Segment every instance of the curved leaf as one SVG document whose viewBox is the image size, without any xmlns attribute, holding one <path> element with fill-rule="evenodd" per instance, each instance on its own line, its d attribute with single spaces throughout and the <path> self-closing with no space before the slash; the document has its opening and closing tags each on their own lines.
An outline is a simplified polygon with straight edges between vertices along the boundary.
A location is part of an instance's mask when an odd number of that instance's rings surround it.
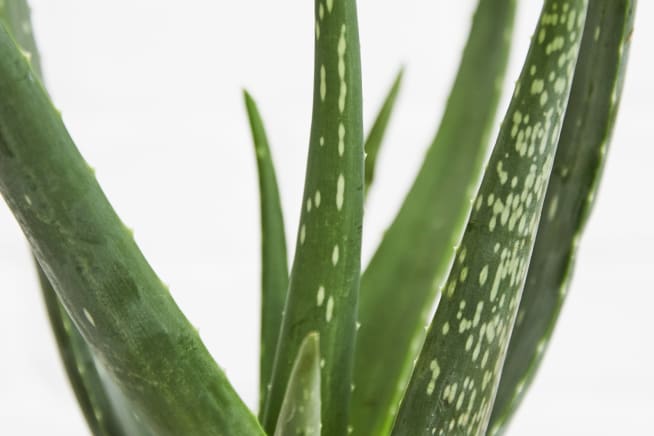
<svg viewBox="0 0 654 436">
<path fill-rule="evenodd" d="M 619 104 L 629 48 L 629 39 L 633 29 L 635 0 L 597 0 L 589 3 L 585 29 L 566 114 L 549 184 L 523 294 L 504 365 L 491 420 L 491 434 L 500 433 L 520 403 L 541 361 L 564 302 L 573 268 L 577 245 L 593 202 L 602 171 L 613 125 Z"/>
<path fill-rule="evenodd" d="M 422 434 L 449 435 L 453 434 L 480 435 L 486 431 L 508 343 L 518 308 L 548 181 L 553 163 L 580 43 L 587 4 L 586 0 L 546 0 L 524 66 L 486 171 L 454 263 L 403 400 L 392 432 L 393 436 Z"/>
<path fill-rule="evenodd" d="M 419 173 L 400 211 L 384 237 L 362 278 L 359 315 L 361 326 L 358 337 L 355 365 L 352 423 L 355 435 L 384 434 L 389 431 L 399 401 L 424 334 L 424 327 L 438 291 L 454 255 L 454 247 L 458 244 L 486 156 L 508 57 L 516 0 L 480 0 L 456 78 L 440 126 Z"/>
<path fill-rule="evenodd" d="M 126 435 L 131 434 L 146 435 L 151 434 L 129 414 L 123 414 L 120 418 L 113 406 L 118 406 L 116 396 L 112 399 L 105 386 L 110 380 L 102 378 L 88 346 L 59 301 L 55 292 L 37 261 L 35 259 L 35 266 L 51 326 L 56 340 L 60 355 L 70 383 L 88 426 L 94 435 Z M 10 0 L 0 4 L 0 19 L 4 20 L 22 50 L 27 54 L 35 74 L 42 78 L 40 59 L 32 29 L 29 5 L 23 0 Z"/>
<path fill-rule="evenodd" d="M 269 387 L 275 351 L 282 319 L 282 314 L 288 286 L 288 269 L 284 222 L 274 166 L 264 126 L 256 103 L 246 90 L 244 93 L 244 98 L 252 133 L 257 161 L 260 192 L 262 237 L 262 276 L 261 321 L 260 374 L 260 411 L 262 410 L 265 392 Z"/>
<path fill-rule="evenodd" d="M 5 0 L 0 2 L 0 19 L 4 20 L 10 31 L 25 54 L 29 59 L 35 73 L 42 77 L 42 72 L 41 63 L 33 33 L 31 19 L 31 12 L 27 0 Z"/>
<path fill-rule="evenodd" d="M 65 369 L 79 405 L 93 435 L 100 436 L 118 436 L 131 434 L 124 431 L 124 427 L 115 413 L 109 397 L 106 392 L 100 375 L 97 370 L 93 357 L 86 343 L 59 302 L 55 292 L 42 270 L 37 265 L 37 270 L 42 291 L 51 325 Z"/>
<path fill-rule="evenodd" d="M 274 430 L 291 369 L 302 341 L 311 330 L 320 333 L 320 354 L 324 362 L 321 373 L 321 411 L 323 435 L 345 435 L 347 427 L 356 323 L 357 298 L 359 285 L 364 174 L 359 43 L 355 0 L 315 1 L 315 63 L 313 116 L 305 185 L 296 249 L 280 337 L 276 353 L 271 389 L 265 405 L 263 422 L 268 433 Z"/>
<path fill-rule="evenodd" d="M 174 302 L 168 291 L 147 263 L 132 237 L 115 213 L 95 179 L 92 171 L 76 149 L 61 119 L 25 58 L 2 24 L 0 30 L 0 177 L 0 190 L 28 239 L 35 255 L 63 305 L 91 349 L 95 358 L 107 371 L 131 404 L 133 413 L 158 435 L 202 434 L 207 435 L 241 434 L 246 435 L 263 434 L 255 419 L 239 398 L 200 340 L 196 332 Z"/>
<path fill-rule="evenodd" d="M 320 392 L 320 352 L 319 335 L 311 332 L 304 340 L 301 345 L 291 373 L 274 435 L 279 436 L 319 436 L 321 423 L 320 414 L 321 397 Z"/>
</svg>

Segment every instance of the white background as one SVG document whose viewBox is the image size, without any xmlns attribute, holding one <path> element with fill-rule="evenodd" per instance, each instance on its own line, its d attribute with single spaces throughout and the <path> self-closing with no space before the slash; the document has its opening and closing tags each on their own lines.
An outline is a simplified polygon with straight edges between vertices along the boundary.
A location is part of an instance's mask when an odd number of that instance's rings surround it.
<svg viewBox="0 0 654 436">
<path fill-rule="evenodd" d="M 256 404 L 258 348 L 259 254 L 258 190 L 251 141 L 241 99 L 241 87 L 248 87 L 260 103 L 273 147 L 292 249 L 299 213 L 311 109 L 313 29 L 312 2 L 123 0 L 107 2 L 74 0 L 33 0 L 35 30 L 42 53 L 48 87 L 81 151 L 96 171 L 100 182 L 123 220 L 134 228 L 137 241 L 221 365 L 249 405 Z M 652 322 L 654 303 L 654 230 L 652 211 L 654 120 L 653 50 L 654 32 L 645 22 L 654 18 L 654 2 L 641 0 L 623 101 L 599 198 L 582 243 L 571 292 L 542 369 L 512 426 L 513 435 L 650 435 L 654 393 Z M 405 84 L 379 165 L 378 178 L 366 210 L 364 262 L 369 258 L 411 182 L 439 119 L 467 32 L 474 1 L 359 0 L 366 125 L 370 123 L 400 63 L 407 65 Z M 0 435 L 84 435 L 88 433 L 66 381 L 46 319 L 26 245 L 8 209 L 1 204 L 0 217 Z M 518 16 L 514 49 L 507 82 L 507 95 L 521 66 L 541 2 L 524 0 Z"/>
</svg>

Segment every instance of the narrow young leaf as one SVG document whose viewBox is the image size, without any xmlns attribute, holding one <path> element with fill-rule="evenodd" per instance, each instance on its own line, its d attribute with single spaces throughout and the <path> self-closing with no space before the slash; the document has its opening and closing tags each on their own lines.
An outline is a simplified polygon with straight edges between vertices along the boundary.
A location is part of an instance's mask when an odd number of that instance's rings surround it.
<svg viewBox="0 0 654 436">
<path fill-rule="evenodd" d="M 290 376 L 274 435 L 279 436 L 319 436 L 321 423 L 320 414 L 321 397 L 320 392 L 320 351 L 319 336 L 316 332 L 308 334 L 301 345 Z"/>
<path fill-rule="evenodd" d="M 601 175 L 621 94 L 634 18 L 635 0 L 597 0 L 589 3 L 584 33 L 567 109 L 530 264 L 524 289 L 506 358 L 491 419 L 491 434 L 498 434 L 503 430 L 521 401 L 541 361 L 567 293 L 578 242 L 591 209 Z"/>
<path fill-rule="evenodd" d="M 586 12 L 586 0 L 546 0 L 515 92 L 501 129 L 437 310 L 429 329 L 393 428 L 392 435 L 447 434 L 483 435 L 486 431 L 506 350 L 523 288 L 540 214 L 561 128 L 562 118 L 567 102 Z"/>
<path fill-rule="evenodd" d="M 302 340 L 312 331 L 320 333 L 320 354 L 323 361 L 321 376 L 321 411 L 323 435 L 346 435 L 356 323 L 357 299 L 359 285 L 364 173 L 359 43 L 355 0 L 316 0 L 315 5 L 315 64 L 313 116 L 304 194 L 294 261 L 274 366 L 271 389 L 266 403 L 263 422 L 267 431 L 272 432 L 275 428 L 288 379 Z"/>
<path fill-rule="evenodd" d="M 440 126 L 419 173 L 399 213 L 384 237 L 362 278 L 359 315 L 361 326 L 358 336 L 355 363 L 352 423 L 355 435 L 384 434 L 389 431 L 411 367 L 425 333 L 424 326 L 438 291 L 454 255 L 454 248 L 459 241 L 490 145 L 489 136 L 495 116 L 507 63 L 515 10 L 515 0 L 480 0 L 454 84 Z"/>
<path fill-rule="evenodd" d="M 252 133 L 256 155 L 259 179 L 262 237 L 261 241 L 262 247 L 261 339 L 260 356 L 260 414 L 263 408 L 265 393 L 270 383 L 275 352 L 288 285 L 288 267 L 284 223 L 274 166 L 263 122 L 256 104 L 248 92 L 244 90 L 244 98 Z"/>
<path fill-rule="evenodd" d="M 120 409 L 126 409 L 125 402 L 108 392 L 105 386 L 113 381 L 101 376 L 87 344 L 60 303 L 55 292 L 37 261 L 34 262 L 52 330 L 54 334 L 62 361 L 70 383 L 88 426 L 94 435 L 107 436 L 117 436 L 134 434 L 145 435 L 151 434 L 141 423 L 137 422 L 131 414 L 120 414 Z M 29 6 L 25 0 L 11 0 L 0 4 L 0 20 L 4 20 L 17 43 L 29 58 L 34 73 L 42 80 L 39 54 L 33 34 Z"/>
<path fill-rule="evenodd" d="M 118 218 L 95 179 L 93 172 L 76 149 L 57 111 L 52 105 L 24 55 L 4 27 L 0 25 L 0 174 L 0 190 L 28 239 L 35 255 L 63 305 L 92 351 L 95 359 L 105 368 L 132 406 L 132 412 L 158 435 L 202 434 L 211 435 L 237 434 L 250 435 L 263 434 L 255 419 L 239 398 L 161 282 L 145 260 L 129 232 Z"/>
<path fill-rule="evenodd" d="M 385 99 L 372 127 L 369 132 L 364 145 L 365 157 L 365 192 L 367 194 L 374 179 L 374 175 L 377 158 L 393 111 L 397 100 L 403 77 L 404 69 L 402 68 L 398 73 Z"/>
</svg>

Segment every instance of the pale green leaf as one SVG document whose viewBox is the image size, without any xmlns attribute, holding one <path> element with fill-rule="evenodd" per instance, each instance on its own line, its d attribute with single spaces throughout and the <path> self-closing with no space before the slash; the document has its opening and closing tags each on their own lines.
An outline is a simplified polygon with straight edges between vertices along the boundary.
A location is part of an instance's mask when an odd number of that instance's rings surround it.
<svg viewBox="0 0 654 436">
<path fill-rule="evenodd" d="M 274 435 L 279 436 L 319 436 L 321 424 L 320 411 L 321 398 L 320 391 L 320 352 L 319 335 L 311 332 L 304 340 L 301 345 L 291 373 Z"/>
<path fill-rule="evenodd" d="M 397 216 L 385 235 L 362 278 L 359 314 L 361 326 L 357 340 L 352 416 L 351 421 L 355 435 L 384 434 L 389 431 L 399 400 L 407 382 L 410 369 L 425 333 L 423 329 L 439 288 L 445 277 L 461 235 L 488 151 L 490 134 L 501 92 L 501 87 L 508 59 L 516 0 L 480 0 L 459 68 L 440 126 L 419 173 Z"/>
</svg>

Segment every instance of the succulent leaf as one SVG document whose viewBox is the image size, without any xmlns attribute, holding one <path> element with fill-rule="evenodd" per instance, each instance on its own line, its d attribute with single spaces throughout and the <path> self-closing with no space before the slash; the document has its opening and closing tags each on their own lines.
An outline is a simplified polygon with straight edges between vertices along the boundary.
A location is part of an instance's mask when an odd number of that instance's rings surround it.
<svg viewBox="0 0 654 436">
<path fill-rule="evenodd" d="M 109 395 L 106 391 L 92 355 L 85 341 L 60 303 L 56 294 L 42 270 L 37 266 L 41 288 L 51 325 L 63 364 L 81 410 L 93 435 L 98 436 L 115 436 L 130 435 L 124 429 L 124 425 L 116 415 Z M 138 434 L 149 434 L 145 431 Z"/>
<path fill-rule="evenodd" d="M 352 423 L 355 435 L 384 434 L 388 432 L 415 358 L 425 334 L 424 328 L 439 287 L 445 278 L 454 254 L 454 248 L 459 242 L 490 144 L 489 138 L 501 92 L 501 87 L 508 59 L 515 9 L 515 0 L 480 0 L 457 75 L 440 126 L 419 173 L 400 211 L 384 237 L 362 278 L 359 315 L 361 326 L 358 336 L 355 363 Z"/>
<path fill-rule="evenodd" d="M 301 345 L 291 373 L 274 435 L 279 436 L 319 436 L 321 423 L 320 414 L 321 397 L 320 392 L 320 359 L 319 336 L 316 332 L 308 334 Z"/>
<path fill-rule="evenodd" d="M 262 410 L 265 393 L 270 383 L 275 352 L 288 285 L 288 266 L 284 224 L 281 204 L 273 161 L 262 119 L 256 103 L 249 93 L 245 90 L 244 97 L 254 143 L 259 178 L 262 237 L 261 241 L 262 249 L 261 339 L 260 356 L 260 411 Z"/>
<path fill-rule="evenodd" d="M 375 170 L 378 155 L 392 114 L 397 100 L 403 77 L 404 69 L 402 68 L 397 74 L 392 85 L 372 126 L 364 143 L 365 159 L 365 188 L 366 196 L 373 182 Z"/>
<path fill-rule="evenodd" d="M 636 0 L 598 0 L 589 2 L 586 23 L 568 105 L 549 183 L 537 235 L 524 289 L 501 377 L 491 419 L 490 434 L 498 434 L 505 428 L 513 413 L 520 403 L 540 363 L 564 302 L 573 268 L 577 245 L 593 203 L 602 171 L 622 91 L 622 81 L 626 67 Z"/>
<path fill-rule="evenodd" d="M 323 435 L 346 435 L 350 393 L 359 282 L 364 179 L 360 58 L 355 0 L 316 0 L 315 5 L 315 57 L 313 115 L 303 201 L 296 247 L 280 337 L 276 354 L 271 387 L 263 416 L 264 426 L 268 432 L 274 431 L 288 379 L 302 340 L 312 331 L 320 333 L 320 354 L 324 362 L 321 373 L 321 411 Z"/>
<path fill-rule="evenodd" d="M 55 292 L 37 261 L 34 262 L 52 330 L 54 334 L 62 361 L 70 383 L 89 428 L 94 435 L 116 436 L 134 434 L 147 435 L 151 434 L 130 414 L 124 414 L 119 417 L 116 408 L 121 409 L 117 395 L 111 395 L 104 386 L 113 382 L 101 376 L 88 346 L 60 302 Z M 29 58 L 35 74 L 42 78 L 40 59 L 32 29 L 29 4 L 23 0 L 12 0 L 0 4 L 0 19 L 4 21 L 17 43 Z M 122 409 L 128 408 L 122 400 Z"/>
<path fill-rule="evenodd" d="M 581 39 L 587 4 L 585 0 L 546 0 L 524 66 L 502 126 L 453 265 L 394 424 L 392 435 L 449 434 L 481 435 L 486 432 L 508 343 L 518 308 L 548 181 L 553 163 Z"/>
<path fill-rule="evenodd" d="M 31 11 L 27 0 L 5 0 L 0 2 L 0 20 L 3 20 L 12 34 L 18 44 L 26 55 L 30 58 L 30 62 L 35 73 L 41 76 L 42 72 L 40 59 L 33 33 L 31 19 Z"/>
<path fill-rule="evenodd" d="M 207 435 L 241 434 L 246 435 L 263 435 L 256 420 L 239 398 L 200 340 L 195 330 L 180 311 L 165 287 L 145 260 L 128 230 L 118 218 L 95 179 L 93 172 L 74 145 L 62 121 L 24 55 L 4 27 L 0 25 L 0 174 L 0 190 L 30 243 L 33 252 L 64 307 L 88 344 L 96 361 L 101 364 L 131 404 L 133 413 L 158 435 L 202 434 Z"/>
</svg>

